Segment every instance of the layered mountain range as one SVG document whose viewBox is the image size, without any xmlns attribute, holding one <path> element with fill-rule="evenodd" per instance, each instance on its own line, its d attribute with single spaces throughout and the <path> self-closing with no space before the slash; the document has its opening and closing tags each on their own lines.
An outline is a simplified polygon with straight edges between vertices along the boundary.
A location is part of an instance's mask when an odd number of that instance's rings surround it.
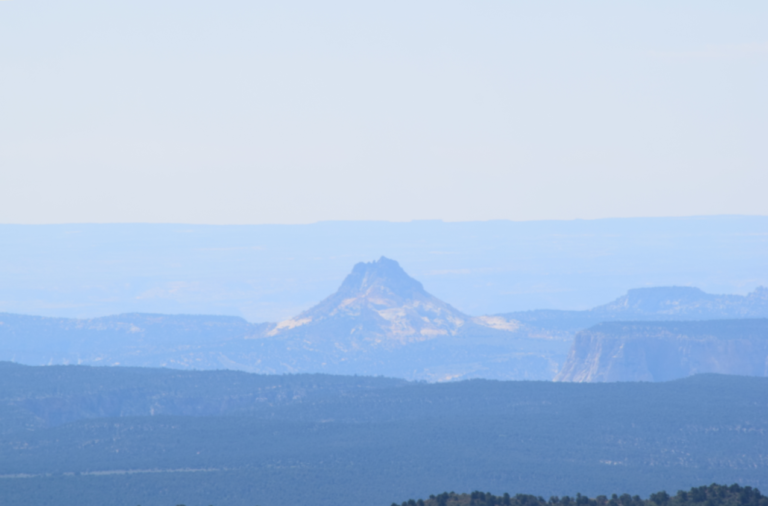
<svg viewBox="0 0 768 506">
<path fill-rule="evenodd" d="M 238 317 L 175 315 L 129 314 L 84 320 L 0 314 L 0 359 L 35 365 L 68 363 L 165 367 L 192 369 L 230 369 L 267 373 L 306 372 L 379 375 L 436 381 L 478 377 L 501 379 L 529 379 L 550 380 L 560 372 L 560 380 L 591 381 L 600 374 L 564 374 L 563 365 L 571 353 L 568 370 L 574 370 L 573 361 L 594 352 L 574 352 L 571 348 L 575 334 L 601 322 L 622 321 L 694 320 L 768 317 L 768 289 L 760 288 L 746 296 L 708 294 L 695 288 L 677 287 L 635 289 L 610 303 L 587 311 L 541 310 L 472 317 L 431 295 L 395 261 L 383 257 L 377 261 L 355 265 L 338 290 L 317 305 L 288 320 L 277 323 L 252 324 Z"/>
<path fill-rule="evenodd" d="M 407 275 L 396 261 L 382 257 L 379 261 L 357 264 L 334 294 L 293 318 L 278 323 L 252 324 L 236 317 L 130 314 L 85 320 L 47 318 L 6 314 L 0 315 L 0 358 L 33 365 L 70 363 L 208 369 L 230 369 L 267 373 L 320 372 L 340 374 L 382 375 L 436 381 L 475 377 L 507 379 L 551 379 L 566 359 L 569 343 L 562 339 L 542 338 L 518 331 L 519 324 L 500 316 L 471 317 L 426 292 L 421 283 Z"/>
</svg>

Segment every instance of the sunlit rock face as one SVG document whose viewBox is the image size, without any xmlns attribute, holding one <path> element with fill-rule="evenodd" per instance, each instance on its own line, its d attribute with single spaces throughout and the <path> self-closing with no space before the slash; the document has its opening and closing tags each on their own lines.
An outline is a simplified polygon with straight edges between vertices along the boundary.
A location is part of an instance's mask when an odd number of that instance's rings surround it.
<svg viewBox="0 0 768 506">
<path fill-rule="evenodd" d="M 409 276 L 396 261 L 383 257 L 377 261 L 357 264 L 336 292 L 312 308 L 291 319 L 279 323 L 268 331 L 267 336 L 301 336 L 306 342 L 318 344 L 332 340 L 335 347 L 343 351 L 381 346 L 390 347 L 428 340 L 436 337 L 454 335 L 472 319 L 451 306 L 426 292 L 421 283 Z"/>
<path fill-rule="evenodd" d="M 730 320 L 643 322 L 617 322 L 603 323 L 578 333 L 565 364 L 554 381 L 587 382 L 640 381 L 667 381 L 702 373 L 713 373 L 758 376 L 768 376 L 768 319 L 728 319 Z"/>
</svg>

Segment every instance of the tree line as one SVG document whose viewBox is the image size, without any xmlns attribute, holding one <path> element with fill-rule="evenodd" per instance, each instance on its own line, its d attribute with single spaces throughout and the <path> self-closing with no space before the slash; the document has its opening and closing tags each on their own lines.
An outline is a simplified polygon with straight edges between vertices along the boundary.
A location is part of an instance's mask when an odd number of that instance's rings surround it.
<svg viewBox="0 0 768 506">
<path fill-rule="evenodd" d="M 561 497 L 553 496 L 547 500 L 542 497 L 525 494 L 511 496 L 507 493 L 499 496 L 484 492 L 476 491 L 469 494 L 458 494 L 454 492 L 447 492 L 431 496 L 427 499 L 409 500 L 398 504 L 393 502 L 391 506 L 768 506 L 768 497 L 761 494 L 759 489 L 735 484 L 729 486 L 713 484 L 708 486 L 695 487 L 687 491 L 680 490 L 674 497 L 663 491 L 652 494 L 645 500 L 637 495 L 624 494 L 620 495 L 614 494 L 610 497 L 602 495 L 592 498 L 579 494 L 574 497 L 566 496 Z"/>
</svg>

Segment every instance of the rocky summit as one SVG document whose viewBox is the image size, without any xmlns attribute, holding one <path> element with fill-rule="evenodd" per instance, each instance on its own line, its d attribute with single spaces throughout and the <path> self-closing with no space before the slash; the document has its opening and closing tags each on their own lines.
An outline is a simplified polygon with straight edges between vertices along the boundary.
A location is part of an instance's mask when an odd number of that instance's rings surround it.
<svg viewBox="0 0 768 506">
<path fill-rule="evenodd" d="M 315 306 L 295 317 L 276 324 L 266 332 L 267 336 L 299 336 L 312 342 L 331 337 L 334 345 L 347 351 L 376 347 L 389 348 L 432 339 L 439 336 L 455 335 L 473 319 L 425 291 L 421 283 L 409 276 L 396 261 L 382 257 L 378 261 L 356 264 L 337 291 Z"/>
</svg>

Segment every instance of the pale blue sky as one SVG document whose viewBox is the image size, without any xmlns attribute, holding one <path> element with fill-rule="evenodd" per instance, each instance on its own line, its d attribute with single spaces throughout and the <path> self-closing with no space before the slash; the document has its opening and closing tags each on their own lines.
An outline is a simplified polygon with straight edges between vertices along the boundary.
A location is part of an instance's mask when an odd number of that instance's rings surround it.
<svg viewBox="0 0 768 506">
<path fill-rule="evenodd" d="M 235 223 L 305 223 L 326 220 L 515 220 L 720 214 L 768 214 L 768 2 L 464 1 L 310 2 L 178 1 L 9 0 L 0 2 L 0 223 L 137 222 Z"/>
</svg>

